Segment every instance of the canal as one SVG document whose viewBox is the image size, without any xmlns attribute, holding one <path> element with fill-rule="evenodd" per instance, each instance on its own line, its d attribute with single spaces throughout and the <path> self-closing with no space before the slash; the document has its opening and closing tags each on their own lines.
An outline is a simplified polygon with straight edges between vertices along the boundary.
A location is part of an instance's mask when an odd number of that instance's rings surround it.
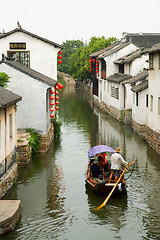
<svg viewBox="0 0 160 240">
<path fill-rule="evenodd" d="M 144 140 L 138 137 L 129 126 L 124 126 L 109 116 L 99 111 L 90 100 L 86 98 L 83 92 L 72 87 L 66 87 L 59 93 L 59 110 L 58 117 L 62 123 L 62 134 L 60 138 L 53 143 L 47 154 L 43 154 L 34 156 L 32 162 L 26 167 L 19 167 L 19 176 L 17 181 L 4 199 L 21 199 L 23 207 L 22 216 L 16 229 L 12 232 L 2 237 L 1 240 L 54 240 L 93 240 L 116 239 L 128 240 L 153 239 L 160 239 L 160 156 L 149 147 Z M 97 212 L 93 210 L 103 202 L 105 198 L 96 195 L 89 189 L 85 185 L 85 172 L 88 161 L 88 149 L 97 144 L 105 144 L 115 148 L 119 146 L 123 151 L 122 154 L 126 161 L 131 162 L 136 159 L 137 161 L 133 174 L 128 180 L 127 195 L 120 198 L 111 197 L 106 206 Z M 128 177 L 133 167 L 124 174 Z"/>
</svg>

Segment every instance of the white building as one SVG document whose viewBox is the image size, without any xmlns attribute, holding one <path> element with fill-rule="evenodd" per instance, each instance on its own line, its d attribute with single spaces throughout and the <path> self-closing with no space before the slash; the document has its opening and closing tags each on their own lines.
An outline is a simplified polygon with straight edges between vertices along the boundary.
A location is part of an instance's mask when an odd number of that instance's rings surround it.
<svg viewBox="0 0 160 240">
<path fill-rule="evenodd" d="M 50 118 L 49 105 L 49 97 L 50 95 L 49 90 L 55 85 L 56 81 L 20 63 L 13 60 L 5 60 L 0 62 L 0 71 L 8 74 L 11 78 L 8 84 L 8 88 L 17 94 L 24 96 L 23 97 L 22 101 L 18 103 L 17 118 L 17 129 L 33 128 L 37 130 L 42 134 L 46 134 L 49 128 L 51 122 Z"/>
<path fill-rule="evenodd" d="M 148 80 L 148 120 L 147 139 L 148 143 L 159 153 L 160 153 L 160 43 L 155 45 L 151 48 L 144 50 L 144 54 L 149 52 L 149 61 Z"/>
<path fill-rule="evenodd" d="M 2 197 L 12 185 L 14 180 L 17 176 L 16 152 L 17 134 L 16 118 L 17 104 L 22 98 L 18 95 L 2 87 L 0 87 L 0 181 L 0 200 Z M 8 181 L 6 180 L 8 177 Z"/>
<path fill-rule="evenodd" d="M 31 33 L 23 29 L 18 24 L 18 28 L 6 33 L 0 34 L 0 53 L 2 53 L 2 60 L 0 63 L 0 72 L 4 72 L 8 74 L 11 78 L 8 84 L 8 89 L 22 96 L 22 102 L 18 104 L 17 119 L 17 129 L 33 128 L 40 132 L 43 138 L 42 145 L 44 147 L 44 151 L 47 151 L 50 144 L 54 137 L 54 132 L 53 125 L 51 122 L 49 106 L 49 99 L 50 95 L 49 91 L 56 85 L 57 81 L 57 54 L 61 48 L 60 45 L 48 40 Z"/>
<path fill-rule="evenodd" d="M 125 34 L 120 42 L 115 43 L 105 49 L 95 53 L 91 54 L 90 57 L 98 59 L 99 63 L 99 73 L 94 76 L 93 84 L 95 82 L 98 86 L 97 96 L 95 97 L 103 108 L 117 119 L 127 124 L 131 123 L 132 114 L 133 94 L 131 90 L 132 84 L 131 86 L 130 80 L 132 83 L 132 78 L 143 72 L 143 70 L 148 68 L 148 54 L 143 55 L 141 50 L 145 47 L 151 47 L 155 42 L 160 42 L 160 34 Z M 134 83 L 137 84 L 138 80 Z"/>
<path fill-rule="evenodd" d="M 23 29 L 22 29 L 20 25 L 17 25 L 19 26 L 15 29 L 6 33 L 0 35 L 0 54 L 4 54 L 6 56 L 10 58 L 15 57 L 16 60 L 33 69 L 55 80 L 57 80 L 57 54 L 60 49 L 61 49 L 61 45 L 58 44 L 29 32 Z"/>
</svg>

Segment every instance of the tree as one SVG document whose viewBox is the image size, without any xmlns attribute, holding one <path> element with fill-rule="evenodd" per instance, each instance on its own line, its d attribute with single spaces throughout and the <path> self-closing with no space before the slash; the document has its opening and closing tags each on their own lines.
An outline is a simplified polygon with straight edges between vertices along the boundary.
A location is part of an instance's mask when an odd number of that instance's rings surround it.
<svg viewBox="0 0 160 240">
<path fill-rule="evenodd" d="M 62 46 L 63 48 L 62 53 L 63 51 L 62 56 L 62 64 L 58 64 L 58 71 L 70 74 L 70 72 L 71 64 L 69 59 L 72 54 L 78 49 L 84 46 L 84 43 L 82 41 L 78 40 L 68 40 L 65 42 L 63 42 Z"/>
<path fill-rule="evenodd" d="M 9 82 L 10 77 L 8 76 L 9 75 L 3 72 L 0 72 L 0 86 L 3 87 L 7 87 L 7 83 Z"/>
<path fill-rule="evenodd" d="M 113 37 L 106 39 L 103 35 L 100 39 L 100 37 L 92 37 L 88 45 L 83 46 L 79 48 L 73 53 L 72 54 L 69 59 L 70 65 L 70 73 L 72 76 L 80 81 L 91 78 L 91 74 L 89 70 L 89 55 L 92 53 L 105 48 L 109 46 L 113 41 L 117 41 L 118 40 L 114 37 Z"/>
</svg>

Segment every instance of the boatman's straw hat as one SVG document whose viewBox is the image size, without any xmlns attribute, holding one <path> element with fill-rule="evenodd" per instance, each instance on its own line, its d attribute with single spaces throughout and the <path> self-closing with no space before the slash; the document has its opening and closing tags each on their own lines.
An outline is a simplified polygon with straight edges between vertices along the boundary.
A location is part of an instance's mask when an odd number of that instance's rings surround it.
<svg viewBox="0 0 160 240">
<path fill-rule="evenodd" d="M 122 152 L 118 146 L 115 151 L 116 152 Z"/>
</svg>

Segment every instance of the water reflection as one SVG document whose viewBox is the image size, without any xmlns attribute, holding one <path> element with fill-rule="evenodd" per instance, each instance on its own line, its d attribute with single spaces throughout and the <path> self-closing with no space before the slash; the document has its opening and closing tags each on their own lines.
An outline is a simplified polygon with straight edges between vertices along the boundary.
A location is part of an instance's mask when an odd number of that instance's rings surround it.
<svg viewBox="0 0 160 240">
<path fill-rule="evenodd" d="M 60 109 L 57 117 L 62 121 L 62 134 L 61 138 L 53 143 L 48 153 L 35 156 L 30 164 L 26 167 L 19 167 L 19 177 L 17 182 L 9 193 L 5 197 L 5 199 L 21 199 L 23 207 L 22 217 L 20 223 L 15 231 L 3 237 L 2 240 L 31 240 L 35 239 L 42 240 L 54 239 L 59 240 L 89 239 L 96 240 L 111 239 L 136 240 L 134 239 L 143 240 L 156 239 L 160 238 L 160 191 L 159 187 L 160 177 L 160 157 L 132 130 L 130 126 L 125 126 L 97 109 L 91 100 L 85 97 L 84 92 L 75 89 L 71 87 L 65 87 L 59 95 Z M 118 146 L 123 150 L 122 155 L 128 162 L 138 159 L 132 176 L 128 180 L 128 184 L 127 195 L 120 198 L 111 197 L 106 206 L 97 212 L 93 210 L 104 201 L 105 197 L 98 196 L 90 189 L 85 188 L 85 172 L 88 161 L 88 149 L 97 144 L 105 144 L 115 148 Z M 128 177 L 131 172 L 132 168 L 127 171 L 125 176 Z"/>
<path fill-rule="evenodd" d="M 112 196 L 108 202 L 109 203 L 100 210 L 102 211 L 98 211 L 94 210 L 105 200 L 105 197 L 103 196 L 99 196 L 90 189 L 88 185 L 86 185 L 86 193 L 88 197 L 88 202 L 89 208 L 91 213 L 90 220 L 94 222 L 96 218 L 96 220 L 97 224 L 101 225 L 112 224 L 117 231 L 121 228 L 125 226 L 126 222 L 127 221 L 121 221 L 121 220 L 123 216 L 121 215 L 125 215 L 125 212 L 127 208 L 127 194 L 123 194 L 122 196 L 118 197 L 118 202 L 117 200 L 117 196 Z"/>
</svg>

